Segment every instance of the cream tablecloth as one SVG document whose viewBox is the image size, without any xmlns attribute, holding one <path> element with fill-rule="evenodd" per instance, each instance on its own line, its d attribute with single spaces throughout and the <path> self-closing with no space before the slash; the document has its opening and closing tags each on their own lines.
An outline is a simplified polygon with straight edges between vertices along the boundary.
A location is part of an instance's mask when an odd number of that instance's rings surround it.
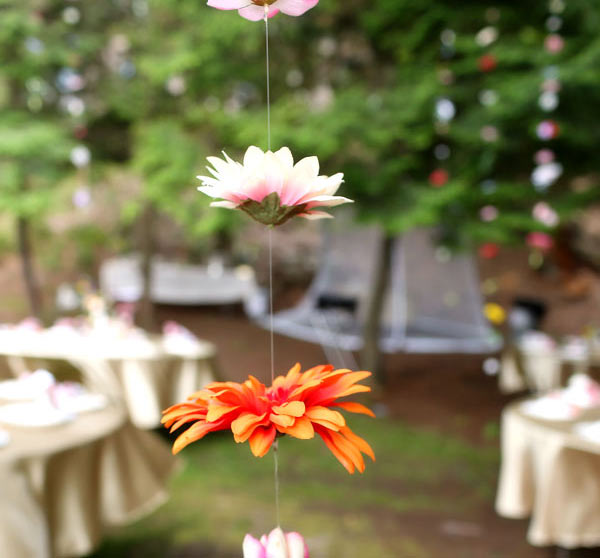
<svg viewBox="0 0 600 558">
<path fill-rule="evenodd" d="M 215 349 L 212 344 L 202 341 L 193 344 L 171 343 L 161 335 L 138 339 L 114 339 L 109 342 L 101 342 L 101 337 L 73 335 L 72 339 L 67 335 L 57 335 L 47 330 L 43 332 L 0 332 L 0 355 L 6 356 L 13 372 L 18 373 L 28 369 L 26 358 L 66 361 L 82 372 L 83 381 L 91 390 L 109 395 L 114 401 L 122 401 L 128 410 L 131 421 L 140 428 L 154 428 L 160 425 L 162 410 L 175 403 L 184 401 L 186 397 L 216 378 Z"/>
<path fill-rule="evenodd" d="M 523 518 L 532 516 L 527 538 L 531 544 L 539 546 L 556 545 L 566 548 L 600 546 L 600 445 L 586 440 L 573 432 L 575 421 L 549 421 L 530 417 L 522 413 L 519 402 L 506 407 L 502 417 L 502 460 L 496 506 L 499 515 L 510 518 Z M 600 408 L 592 411 L 587 411 L 580 417 L 580 421 L 600 420 Z"/>
<path fill-rule="evenodd" d="M 153 434 L 136 429 L 127 420 L 126 413 L 118 408 L 110 407 L 101 411 L 80 415 L 75 421 L 59 426 L 44 428 L 3 427 L 11 433 L 11 443 L 0 451 L 0 556 L 8 558 L 35 558 L 80 556 L 90 553 L 98 543 L 105 527 L 125 524 L 153 510 L 167 499 L 166 482 L 176 463 L 165 443 Z"/>
<path fill-rule="evenodd" d="M 589 373 L 590 369 L 597 369 L 600 365 L 600 360 L 597 355 L 587 360 L 566 358 L 558 349 L 545 351 L 525 351 L 513 347 L 506 349 L 502 356 L 499 378 L 499 387 L 502 392 L 508 394 L 523 391 L 527 389 L 537 393 L 543 393 L 564 386 L 569 376 L 575 373 Z"/>
</svg>

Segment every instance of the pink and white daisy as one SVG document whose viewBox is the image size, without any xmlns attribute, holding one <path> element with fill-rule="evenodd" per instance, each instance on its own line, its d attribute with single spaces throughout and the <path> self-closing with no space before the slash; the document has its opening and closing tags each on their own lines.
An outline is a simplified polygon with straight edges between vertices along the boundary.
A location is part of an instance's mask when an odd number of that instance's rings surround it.
<svg viewBox="0 0 600 558">
<path fill-rule="evenodd" d="M 297 532 L 284 533 L 280 528 L 276 528 L 268 535 L 263 535 L 260 540 L 256 539 L 247 533 L 243 543 L 243 558 L 309 558 L 309 552 L 303 537 Z"/>
<path fill-rule="evenodd" d="M 295 164 L 289 148 L 284 147 L 274 153 L 270 151 L 264 152 L 259 147 L 251 146 L 247 150 L 242 164 L 234 161 L 224 153 L 224 160 L 216 157 L 207 157 L 212 166 L 207 168 L 212 176 L 198 176 L 203 185 L 197 189 L 212 198 L 223 200 L 211 203 L 211 206 L 232 209 L 240 209 L 249 214 L 252 218 L 265 225 L 280 225 L 295 216 L 311 219 L 330 218 L 330 214 L 315 210 L 316 207 L 329 207 L 352 202 L 349 198 L 334 195 L 343 181 L 343 173 L 338 173 L 330 177 L 319 174 L 319 162 L 317 156 L 306 157 Z"/>
<path fill-rule="evenodd" d="M 258 21 L 264 19 L 266 12 L 268 17 L 272 17 L 280 11 L 286 15 L 297 16 L 303 15 L 307 11 L 315 6 L 319 0 L 208 0 L 208 6 L 223 10 L 237 10 L 240 15 L 246 19 L 253 21 Z"/>
</svg>

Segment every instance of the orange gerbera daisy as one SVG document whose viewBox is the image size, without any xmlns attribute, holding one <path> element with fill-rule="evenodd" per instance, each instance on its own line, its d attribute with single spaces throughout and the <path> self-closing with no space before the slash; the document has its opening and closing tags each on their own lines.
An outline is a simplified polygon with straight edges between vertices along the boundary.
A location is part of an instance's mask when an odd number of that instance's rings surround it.
<svg viewBox="0 0 600 558">
<path fill-rule="evenodd" d="M 202 438 L 210 432 L 231 429 L 236 442 L 240 443 L 248 441 L 253 455 L 263 457 L 269 450 L 276 436 L 286 434 L 299 439 L 312 439 L 316 432 L 351 475 L 356 469 L 362 473 L 365 467 L 362 453 L 376 460 L 372 450 L 367 442 L 352 432 L 347 426 L 344 416 L 332 407 L 336 407 L 346 411 L 374 416 L 368 408 L 356 402 L 338 402 L 339 398 L 362 392 L 368 392 L 371 388 L 358 383 L 372 374 L 365 371 L 354 372 L 344 369 L 336 370 L 330 365 L 317 366 L 303 373 L 298 363 L 286 375 L 277 377 L 269 388 L 252 376 L 242 384 L 234 382 L 214 382 L 189 397 L 187 402 L 175 405 L 164 411 L 162 423 L 173 432 L 190 421 L 195 423 L 176 439 L 172 453 L 177 453 L 189 444 Z"/>
</svg>

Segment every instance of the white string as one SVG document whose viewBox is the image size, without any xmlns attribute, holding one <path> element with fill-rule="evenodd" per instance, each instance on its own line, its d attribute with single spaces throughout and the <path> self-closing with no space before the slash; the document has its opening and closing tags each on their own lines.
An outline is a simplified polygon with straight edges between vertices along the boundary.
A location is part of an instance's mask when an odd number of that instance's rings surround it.
<svg viewBox="0 0 600 558">
<path fill-rule="evenodd" d="M 267 146 L 268 150 L 271 150 L 271 123 L 270 90 L 270 74 L 269 51 L 269 33 L 268 14 L 269 8 L 266 2 L 264 6 L 265 10 L 265 15 L 264 19 L 265 23 L 265 35 L 266 57 L 266 84 L 267 106 Z"/>
<path fill-rule="evenodd" d="M 273 282 L 272 227 L 269 227 L 268 237 L 269 251 L 269 300 L 270 322 L 270 341 L 271 373 L 271 383 L 275 378 L 274 351 L 273 299 Z M 271 148 L 271 118 L 270 95 L 270 71 L 269 48 L 269 30 L 268 19 L 269 6 L 265 3 L 264 7 L 265 11 L 264 22 L 265 20 L 265 40 L 266 62 L 266 84 L 267 106 L 267 147 L 270 152 Z M 278 440 L 276 439 L 273 444 L 275 497 L 276 519 L 277 526 L 280 527 L 279 478 Z"/>
</svg>

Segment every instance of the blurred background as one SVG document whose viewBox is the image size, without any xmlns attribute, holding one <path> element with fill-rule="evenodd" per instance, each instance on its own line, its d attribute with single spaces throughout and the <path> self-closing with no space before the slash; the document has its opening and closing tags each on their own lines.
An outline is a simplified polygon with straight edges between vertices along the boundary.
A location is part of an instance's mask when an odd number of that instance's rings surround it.
<svg viewBox="0 0 600 558">
<path fill-rule="evenodd" d="M 359 478 L 347 478 L 322 447 L 285 440 L 282 446 L 282 519 L 284 527 L 303 532 L 315 557 L 594 556 L 600 544 L 600 388 L 593 378 L 600 367 L 600 125 L 600 8 L 594 0 L 494 1 L 323 0 L 302 18 L 280 15 L 270 20 L 273 147 L 289 146 L 296 159 L 317 154 L 323 174 L 345 173 L 341 194 L 357 202 L 325 226 L 297 219 L 273 231 L 276 372 L 284 373 L 298 360 L 304 368 L 324 362 L 374 371 L 372 404 L 378 420 L 356 420 L 356 431 L 371 442 L 379 459 Z M 90 393 L 107 397 L 104 411 L 119 407 L 127 416 L 117 425 L 140 447 L 159 442 L 136 438 L 159 428 L 159 406 L 172 404 L 196 388 L 208 378 L 242 381 L 250 372 L 266 382 L 269 376 L 267 232 L 243 213 L 209 208 L 210 199 L 195 191 L 209 156 L 225 152 L 238 161 L 250 144 L 266 148 L 264 25 L 209 8 L 200 0 L 5 0 L 0 2 L 0 323 L 1 375 L 30 383 L 17 389 L 46 393 L 45 380 L 30 380 L 39 366 L 53 373 L 52 387 L 76 380 Z M 33 487 L 32 501 L 15 511 L 17 524 L 35 508 L 45 545 L 13 556 L 238 557 L 244 533 L 267 533 L 273 526 L 271 461 L 255 460 L 223 434 L 187 449 L 176 472 L 162 463 L 156 491 L 145 493 L 114 522 L 97 512 L 95 533 L 78 545 L 76 521 L 65 518 L 73 533 L 38 503 L 61 491 L 59 480 Z M 11 438 L 0 452 L 0 475 L 31 458 L 36 428 L 51 428 L 42 417 L 25 435 L 8 412 L 1 421 Z M 25 476 L 25 488 L 13 497 L 22 502 L 32 480 Z M 543 453 L 550 441 L 561 440 L 555 453 Z M 91 442 L 75 437 L 69 452 Z M 64 446 L 49 452 L 64 457 Z"/>
</svg>

